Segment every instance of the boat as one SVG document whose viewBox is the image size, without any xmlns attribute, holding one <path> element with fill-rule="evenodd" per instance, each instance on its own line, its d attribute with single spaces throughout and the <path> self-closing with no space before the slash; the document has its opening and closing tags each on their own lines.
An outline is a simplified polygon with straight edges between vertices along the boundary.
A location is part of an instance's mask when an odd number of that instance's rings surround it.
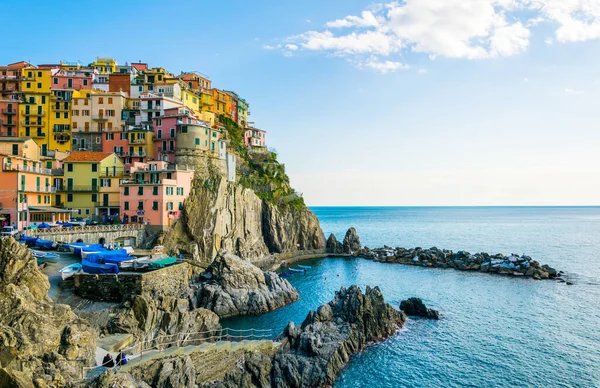
<svg viewBox="0 0 600 388">
<path fill-rule="evenodd" d="M 80 254 L 82 259 L 86 259 L 90 254 L 97 254 L 102 252 L 103 251 L 91 248 L 82 248 Z M 90 250 L 87 250 L 88 249 Z"/>
<path fill-rule="evenodd" d="M 37 259 L 40 259 L 45 262 L 49 262 L 54 263 L 58 262 L 59 255 L 52 253 L 33 250 L 31 250 L 32 255 Z"/>
<path fill-rule="evenodd" d="M 293 273 L 302 273 L 307 272 L 305 271 L 307 270 L 303 269 L 290 268 L 289 271 Z"/>
<path fill-rule="evenodd" d="M 99 250 L 103 248 L 102 244 L 94 244 L 76 243 L 72 243 L 74 244 L 69 244 L 69 248 L 73 254 L 78 255 L 76 256 L 81 256 L 81 249 Z"/>
<path fill-rule="evenodd" d="M 82 270 L 82 264 L 78 263 L 74 263 L 59 270 L 59 274 L 61 272 L 62 280 L 65 280 L 73 276 Z"/>
<path fill-rule="evenodd" d="M 115 264 L 102 264 L 92 263 L 86 260 L 82 260 L 82 268 L 85 273 L 92 274 L 109 274 L 111 273 L 118 274 L 119 272 L 118 266 Z"/>
<path fill-rule="evenodd" d="M 136 269 L 136 265 L 142 265 L 145 263 L 146 267 L 151 257 L 147 256 L 145 257 L 138 258 L 136 259 L 132 259 L 124 261 L 121 261 L 119 264 L 120 268 L 125 269 Z"/>
<path fill-rule="evenodd" d="M 177 259 L 173 256 L 174 257 L 169 257 L 161 259 L 156 260 L 152 260 L 148 263 L 148 267 L 151 269 L 159 269 L 176 263 Z"/>
<path fill-rule="evenodd" d="M 311 269 L 311 266 L 303 265 L 297 265 L 298 268 L 305 269 Z"/>
<path fill-rule="evenodd" d="M 24 235 L 22 235 L 21 238 L 22 242 L 23 240 L 27 246 L 35 246 L 35 242 L 39 239 L 36 237 L 32 237 Z"/>
<path fill-rule="evenodd" d="M 50 249 L 55 248 L 57 244 L 53 241 L 49 240 L 45 240 L 41 239 L 38 238 L 35 242 L 35 246 L 44 249 Z"/>
<path fill-rule="evenodd" d="M 108 259 L 115 258 L 122 258 L 118 261 L 130 260 L 130 256 L 128 255 L 126 250 L 119 250 L 111 251 L 105 250 L 97 252 L 90 252 L 86 255 L 85 259 L 91 262 L 95 262 L 96 263 L 104 261 Z"/>
</svg>

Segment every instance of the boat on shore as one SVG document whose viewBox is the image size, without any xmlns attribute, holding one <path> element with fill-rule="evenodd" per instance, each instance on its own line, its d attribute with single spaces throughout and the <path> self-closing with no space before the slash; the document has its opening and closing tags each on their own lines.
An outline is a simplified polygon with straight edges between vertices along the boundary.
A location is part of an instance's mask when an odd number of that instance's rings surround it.
<svg viewBox="0 0 600 388">
<path fill-rule="evenodd" d="M 293 273 L 303 273 L 307 271 L 304 269 L 290 268 L 289 271 Z"/>
<path fill-rule="evenodd" d="M 58 255 L 54 253 L 31 250 L 32 255 L 37 259 L 46 262 L 57 263 L 58 261 L 59 255 Z"/>
<path fill-rule="evenodd" d="M 82 264 L 78 263 L 74 263 L 59 270 L 59 273 L 61 273 L 62 280 L 65 280 L 75 275 L 75 274 L 80 272 L 83 268 Z"/>
<path fill-rule="evenodd" d="M 110 273 L 118 274 L 119 270 L 118 265 L 114 264 L 99 264 L 90 262 L 86 260 L 82 260 L 82 268 L 85 273 L 92 274 L 112 274 Z"/>
<path fill-rule="evenodd" d="M 49 240 L 45 240 L 37 238 L 35 242 L 35 246 L 42 249 L 52 249 L 56 247 L 57 245 L 58 244 L 53 241 Z"/>
</svg>

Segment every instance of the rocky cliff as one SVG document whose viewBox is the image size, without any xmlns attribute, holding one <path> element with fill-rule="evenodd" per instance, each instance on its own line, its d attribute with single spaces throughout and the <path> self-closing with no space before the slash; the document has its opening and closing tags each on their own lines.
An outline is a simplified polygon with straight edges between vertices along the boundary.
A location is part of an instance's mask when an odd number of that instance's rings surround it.
<svg viewBox="0 0 600 388">
<path fill-rule="evenodd" d="M 214 175 L 209 177 L 199 176 L 194 182 L 194 187 L 184 206 L 183 216 L 164 237 L 163 243 L 169 251 L 186 253 L 198 261 L 210 263 L 220 249 L 226 249 L 243 258 L 254 261 L 262 258 L 271 253 L 290 253 L 299 249 L 304 250 L 321 249 L 325 247 L 325 239 L 317 218 L 306 206 L 290 206 L 276 205 L 258 197 L 253 190 L 243 187 L 239 184 L 227 181 L 225 177 Z"/>
<path fill-rule="evenodd" d="M 358 286 L 353 286 L 348 289 L 343 288 L 337 293 L 332 301 L 309 313 L 301 327 L 295 327 L 291 322 L 278 339 L 280 344 L 266 341 L 242 344 L 228 347 L 213 345 L 207 348 L 199 348 L 177 357 L 168 356 L 151 360 L 123 369 L 117 374 L 108 372 L 88 385 L 96 388 L 123 387 L 201 387 L 316 387 L 333 385 L 337 375 L 352 355 L 362 350 L 369 342 L 381 340 L 391 336 L 404 324 L 406 316 L 385 303 L 379 288 L 367 288 L 364 295 Z"/>
<path fill-rule="evenodd" d="M 370 342 L 384 339 L 392 335 L 404 324 L 406 316 L 385 303 L 380 289 L 367 287 L 364 295 L 358 286 L 353 286 L 348 289 L 344 288 L 337 292 L 334 299 L 327 304 L 322 305 L 316 312 L 312 310 L 299 328 L 290 323 L 280 338 L 284 343 L 273 359 L 272 385 L 278 387 L 303 387 L 332 386 L 338 373 L 355 353 L 359 352 Z"/>
<path fill-rule="evenodd" d="M 241 315 L 258 315 L 282 307 L 298 299 L 299 295 L 287 280 L 281 278 L 274 273 L 264 272 L 249 262 L 222 250 L 203 276 L 198 277 L 201 281 L 196 284 L 197 289 L 193 293 L 191 297 L 193 308 L 205 308 L 215 312 L 220 318 Z"/>
<path fill-rule="evenodd" d="M 36 260 L 25 246 L 19 244 L 10 237 L 4 237 L 0 242 L 0 386 L 28 387 L 61 385 L 80 376 L 82 366 L 94 365 L 95 345 L 97 334 L 86 322 L 79 319 L 68 306 L 54 303 L 48 296 L 50 286 L 46 276 L 38 269 Z"/>
</svg>

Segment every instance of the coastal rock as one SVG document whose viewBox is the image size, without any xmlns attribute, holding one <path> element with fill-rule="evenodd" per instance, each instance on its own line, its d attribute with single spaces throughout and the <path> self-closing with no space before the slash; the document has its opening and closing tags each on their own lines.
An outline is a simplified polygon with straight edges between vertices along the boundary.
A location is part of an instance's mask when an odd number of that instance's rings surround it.
<svg viewBox="0 0 600 388">
<path fill-rule="evenodd" d="M 344 238 L 343 243 L 343 253 L 346 254 L 351 254 L 351 255 L 356 253 L 361 249 L 361 245 L 359 237 L 356 229 L 352 227 L 347 232 Z"/>
<path fill-rule="evenodd" d="M 201 308 L 190 311 L 190 305 L 187 299 L 159 296 L 153 298 L 144 295 L 134 297 L 131 301 L 127 301 L 114 318 L 109 322 L 107 329 L 110 334 L 125 333 L 133 334 L 137 342 L 146 342 L 146 347 L 155 346 L 173 342 L 174 337 L 176 341 L 180 338 L 186 338 L 187 342 L 178 345 L 188 345 L 193 344 L 195 340 L 199 340 L 221 334 L 221 327 L 218 316 L 210 310 Z M 204 333 L 191 336 L 172 337 L 166 337 L 177 334 L 188 334 L 191 333 Z"/>
<path fill-rule="evenodd" d="M 54 303 L 47 295 L 50 285 L 46 277 L 38 268 L 36 260 L 25 246 L 19 244 L 11 237 L 5 237 L 0 240 L 0 316 L 0 381 L 3 386 L 32 386 L 32 381 L 42 381 L 47 385 L 60 385 L 80 375 L 81 367 L 95 364 L 96 333 L 86 322 L 79 319 L 68 306 Z"/>
<path fill-rule="evenodd" d="M 202 307 L 214 311 L 220 318 L 242 315 L 254 315 L 264 313 L 284 306 L 297 300 L 300 296 L 287 280 L 280 278 L 277 274 L 262 271 L 251 263 L 227 252 L 221 252 L 208 268 L 204 279 L 197 285 L 197 289 L 191 297 L 193 307 L 198 308 Z"/>
<path fill-rule="evenodd" d="M 409 316 L 417 316 L 424 317 L 430 319 L 439 320 L 439 311 L 431 309 L 426 307 L 421 298 L 417 298 L 413 297 L 406 300 L 401 301 L 400 305 L 400 309 L 405 312 Z"/>
<path fill-rule="evenodd" d="M 316 311 L 310 312 L 299 329 L 291 322 L 278 340 L 284 342 L 273 359 L 272 386 L 279 387 L 303 387 L 332 386 L 339 372 L 349 360 L 352 355 L 360 351 L 370 342 L 384 339 L 394 334 L 404 324 L 405 315 L 384 302 L 383 296 L 378 287 L 373 288 L 367 287 L 364 295 L 358 286 L 353 286 L 348 289 L 344 288 L 337 292 L 333 300 Z"/>
<path fill-rule="evenodd" d="M 307 207 L 280 206 L 261 200 L 254 191 L 232 182 L 228 182 L 226 178 L 217 174 L 209 177 L 201 176 L 195 179 L 190 195 L 186 200 L 182 217 L 164 236 L 162 243 L 170 253 L 183 253 L 201 262 L 210 263 L 221 249 L 227 250 L 242 258 L 254 261 L 258 260 L 272 253 L 292 253 L 298 250 L 325 249 L 325 238 L 315 215 Z"/>
<path fill-rule="evenodd" d="M 335 254 L 339 254 L 343 253 L 343 244 L 337 240 L 334 234 L 332 233 L 327 240 L 326 245 L 326 252 L 328 253 Z"/>
</svg>

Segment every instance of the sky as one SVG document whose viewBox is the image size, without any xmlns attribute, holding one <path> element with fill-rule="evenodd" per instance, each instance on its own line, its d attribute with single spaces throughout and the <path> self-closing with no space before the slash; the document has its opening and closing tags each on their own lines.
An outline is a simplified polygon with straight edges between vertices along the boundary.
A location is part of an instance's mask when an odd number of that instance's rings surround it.
<svg viewBox="0 0 600 388">
<path fill-rule="evenodd" d="M 268 131 L 267 144 L 277 150 L 294 186 L 311 206 L 600 205 L 600 0 L 424 0 L 386 1 L 332 0 L 178 1 L 112 1 L 94 2 L 65 0 L 60 3 L 30 0 L 25 9 L 19 1 L 0 0 L 0 8 L 9 18 L 3 18 L 3 31 L 14 31 L 13 37 L 5 36 L 0 54 L 0 64 L 26 60 L 35 64 L 79 60 L 87 64 L 98 56 L 116 57 L 120 63 L 141 61 L 175 72 L 198 71 L 210 76 L 215 87 L 234 90 L 250 102 L 251 119 L 257 127 Z"/>
</svg>

